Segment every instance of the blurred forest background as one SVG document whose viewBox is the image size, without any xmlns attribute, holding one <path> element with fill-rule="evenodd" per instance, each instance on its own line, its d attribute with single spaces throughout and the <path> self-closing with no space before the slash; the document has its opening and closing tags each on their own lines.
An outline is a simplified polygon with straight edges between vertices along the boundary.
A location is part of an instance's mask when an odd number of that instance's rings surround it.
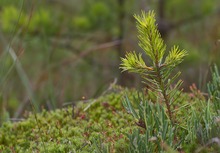
<svg viewBox="0 0 220 153">
<path fill-rule="evenodd" d="M 205 92 L 206 88 L 206 84 L 209 79 L 210 65 L 215 63 L 220 67 L 220 0 L 0 0 L 0 80 L 1 112 L 12 118 L 16 118 L 21 117 L 26 110 L 32 110 L 30 102 L 40 109 L 45 108 L 49 110 L 62 107 L 69 102 L 73 103 L 79 100 L 86 99 L 95 98 L 103 93 L 108 87 L 113 82 L 117 79 L 117 84 L 129 87 L 141 87 L 141 79 L 133 74 L 122 73 L 119 69 L 120 57 L 124 57 L 126 51 L 134 51 L 143 52 L 138 46 L 137 33 L 133 16 L 135 13 L 139 13 L 143 10 L 155 10 L 159 29 L 167 45 L 167 50 L 174 44 L 179 45 L 181 49 L 186 49 L 189 54 L 179 68 L 182 72 L 181 76 L 184 81 L 184 90 L 189 92 L 191 84 L 195 83 L 198 88 Z"/>
</svg>

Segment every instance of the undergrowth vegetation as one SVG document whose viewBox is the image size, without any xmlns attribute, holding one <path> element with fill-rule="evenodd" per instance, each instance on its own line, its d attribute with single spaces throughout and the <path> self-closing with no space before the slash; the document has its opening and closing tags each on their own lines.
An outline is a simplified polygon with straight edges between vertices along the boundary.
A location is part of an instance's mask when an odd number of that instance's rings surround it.
<svg viewBox="0 0 220 153">
<path fill-rule="evenodd" d="M 180 50 L 178 46 L 173 46 L 165 58 L 166 45 L 165 45 L 157 28 L 154 11 L 148 13 L 142 12 L 141 16 L 135 15 L 137 21 L 137 25 L 139 42 L 139 46 L 143 49 L 145 54 L 150 58 L 150 66 L 146 64 L 142 57 L 142 54 L 134 52 L 126 54 L 125 58 L 122 58 L 121 68 L 125 71 L 135 72 L 141 75 L 144 80 L 144 83 L 148 86 L 147 91 L 154 94 L 155 99 L 140 97 L 134 101 L 138 104 L 137 108 L 133 107 L 128 97 L 124 101 L 124 105 L 127 111 L 132 114 L 136 121 L 136 124 L 144 129 L 144 134 L 141 135 L 136 129 L 130 136 L 131 145 L 134 140 L 139 142 L 136 146 L 130 145 L 130 152 L 158 152 L 167 151 L 169 146 L 174 150 L 191 152 L 196 151 L 189 147 L 197 141 L 204 145 L 214 137 L 219 141 L 219 134 L 220 122 L 215 120 L 219 117 L 219 75 L 216 66 L 213 75 L 213 83 L 208 84 L 209 92 L 212 98 L 207 100 L 196 88 L 195 86 L 191 88 L 193 92 L 197 93 L 199 99 L 195 101 L 191 99 L 181 99 L 180 95 L 183 95 L 180 88 L 182 81 L 177 79 L 180 73 L 172 74 L 175 67 L 183 61 L 183 57 L 187 55 L 186 50 Z M 208 152 L 213 151 L 212 148 Z"/>
<path fill-rule="evenodd" d="M 130 95 L 135 93 L 136 91 L 122 89 L 118 87 L 114 87 L 105 95 L 97 99 L 91 100 L 86 102 L 82 102 L 78 105 L 74 107 L 71 105 L 66 108 L 50 112 L 44 111 L 41 113 L 36 115 L 37 120 L 36 122 L 34 114 L 29 114 L 27 120 L 14 123 L 5 123 L 0 130 L 0 151 L 5 153 L 10 152 L 76 152 L 93 152 L 98 150 L 107 150 L 113 152 L 126 152 L 128 145 L 128 140 L 125 134 L 136 127 L 130 116 L 123 109 L 121 102 L 123 96 L 126 91 Z"/>
<path fill-rule="evenodd" d="M 147 87 L 140 91 L 132 89 L 126 89 L 116 86 L 112 86 L 99 98 L 79 102 L 75 105 L 68 103 L 66 108 L 60 109 L 53 111 L 44 111 L 38 114 L 34 113 L 28 114 L 24 120 L 16 123 L 5 122 L 0 129 L 0 151 L 4 153 L 11 152 L 75 152 L 126 153 L 167 152 L 171 153 L 180 152 L 197 152 L 218 153 L 220 149 L 220 78 L 217 67 L 214 67 L 212 74 L 212 81 L 208 83 L 208 95 L 205 95 L 198 90 L 195 85 L 191 86 L 191 93 L 186 93 L 182 92 L 181 87 L 182 81 L 177 79 L 181 72 L 173 73 L 175 67 L 183 61 L 183 57 L 187 55 L 186 51 L 174 46 L 168 54 L 165 53 L 166 47 L 158 31 L 155 22 L 155 17 L 153 12 L 147 13 L 143 12 L 140 16 L 136 15 L 139 43 L 144 52 L 150 59 L 150 64 L 145 62 L 146 57 L 142 57 L 142 54 L 137 54 L 136 52 L 128 53 L 122 60 L 121 68 L 141 75 Z"/>
<path fill-rule="evenodd" d="M 200 94 L 198 90 L 194 90 L 193 93 L 182 93 L 179 97 L 181 100 L 180 106 L 188 105 L 175 115 L 179 122 L 178 127 L 174 128 L 169 120 L 164 108 L 157 104 L 149 101 L 150 98 L 153 102 L 155 97 L 150 94 L 129 89 L 130 90 L 115 86 L 104 95 L 97 99 L 92 99 L 88 101 L 82 101 L 75 106 L 70 105 L 65 108 L 52 111 L 44 111 L 40 114 L 36 114 L 37 122 L 34 114 L 27 114 L 25 120 L 14 123 L 4 123 L 0 130 L 0 151 L 4 153 L 11 152 L 107 152 L 111 153 L 116 152 L 141 152 L 161 152 L 161 150 L 168 152 L 175 152 L 174 150 L 180 150 L 186 152 L 193 152 L 202 150 L 204 152 L 218 152 L 219 147 L 217 144 L 219 137 L 220 124 L 213 107 L 215 103 L 211 102 L 207 103 L 204 96 Z M 133 106 L 131 112 L 135 118 L 126 112 L 122 103 L 124 95 L 128 95 L 126 101 Z M 141 118 L 145 118 L 144 122 L 139 122 Z M 176 139 L 174 139 L 174 133 L 176 133 Z M 143 128 L 143 123 L 147 123 Z"/>
</svg>

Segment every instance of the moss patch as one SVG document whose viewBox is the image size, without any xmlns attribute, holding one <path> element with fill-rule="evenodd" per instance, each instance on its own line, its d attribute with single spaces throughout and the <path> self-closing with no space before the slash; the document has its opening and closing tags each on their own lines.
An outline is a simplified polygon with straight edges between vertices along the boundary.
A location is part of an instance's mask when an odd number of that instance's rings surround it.
<svg viewBox="0 0 220 153">
<path fill-rule="evenodd" d="M 132 116 L 126 113 L 122 105 L 122 98 L 125 92 L 131 95 L 135 92 L 133 91 L 123 90 L 119 88 L 115 88 L 113 91 L 99 98 L 86 103 L 80 103 L 75 107 L 70 107 L 53 111 L 44 111 L 38 115 L 30 114 L 29 117 L 24 121 L 13 123 L 5 123 L 0 129 L 0 152 L 67 152 L 71 151 L 80 152 L 90 152 L 95 149 L 103 149 L 107 148 L 115 152 L 125 152 L 128 145 L 129 144 L 125 133 L 129 133 L 135 127 L 134 121 L 132 121 Z M 91 103 L 91 106 L 85 111 L 82 110 Z M 101 145 L 96 145 L 101 143 Z"/>
</svg>

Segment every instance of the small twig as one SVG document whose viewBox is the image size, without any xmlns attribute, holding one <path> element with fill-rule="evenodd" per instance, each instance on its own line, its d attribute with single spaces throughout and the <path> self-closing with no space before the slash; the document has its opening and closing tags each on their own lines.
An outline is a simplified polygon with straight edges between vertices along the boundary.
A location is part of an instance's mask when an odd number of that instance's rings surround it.
<svg viewBox="0 0 220 153">
<path fill-rule="evenodd" d="M 92 47 L 86 50 L 81 52 L 79 55 L 75 56 L 76 55 L 69 57 L 70 58 L 63 60 L 65 61 L 61 61 L 59 65 L 64 65 L 74 62 L 76 62 L 81 59 L 95 51 L 100 51 L 100 50 L 116 46 L 120 44 L 121 44 L 121 40 L 117 40 L 115 41 L 109 42 L 101 44 L 97 46 Z"/>
<path fill-rule="evenodd" d="M 64 107 L 75 104 L 76 103 L 80 102 L 87 103 L 91 101 L 92 100 L 78 100 L 80 101 L 76 101 L 64 102 L 62 106 Z"/>
<path fill-rule="evenodd" d="M 117 83 L 117 79 L 115 78 L 113 82 L 114 83 L 111 83 L 107 90 L 104 91 L 101 95 L 101 96 L 104 95 L 113 88 L 113 86 Z M 91 106 L 92 105 L 96 102 L 96 99 L 94 100 L 85 108 L 84 109 L 83 111 L 87 111 Z"/>
<path fill-rule="evenodd" d="M 10 121 L 15 122 L 24 121 L 26 119 L 22 118 L 10 118 Z"/>
<path fill-rule="evenodd" d="M 93 104 L 98 100 L 96 99 L 92 99 L 94 100 L 81 100 L 77 101 L 65 102 L 62 106 L 64 107 L 75 104 L 76 103 L 81 102 L 86 103 L 90 102 L 86 108 L 84 108 L 84 112 L 85 111 Z M 107 90 L 104 91 L 100 96 L 106 95 L 105 94 L 109 91 L 110 91 L 117 82 L 117 81 L 116 77 L 113 82 L 114 83 L 111 83 Z"/>
</svg>

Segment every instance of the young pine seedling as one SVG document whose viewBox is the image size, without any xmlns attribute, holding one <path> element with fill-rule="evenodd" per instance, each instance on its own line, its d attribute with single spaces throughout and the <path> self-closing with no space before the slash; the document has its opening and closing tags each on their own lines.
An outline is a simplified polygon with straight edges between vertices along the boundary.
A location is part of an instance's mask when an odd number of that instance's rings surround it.
<svg viewBox="0 0 220 153">
<path fill-rule="evenodd" d="M 172 74 L 172 72 L 176 66 L 182 62 L 184 57 L 188 53 L 184 50 L 180 50 L 178 46 L 173 46 L 170 50 L 167 56 L 165 57 L 166 46 L 157 28 L 155 17 L 155 13 L 152 11 L 146 13 L 143 11 L 140 16 L 138 15 L 134 15 L 136 21 L 138 32 L 139 46 L 143 49 L 144 53 L 148 56 L 150 60 L 149 63 L 152 65 L 147 65 L 142 57 L 141 53 L 132 52 L 126 53 L 125 58 L 121 58 L 122 62 L 120 68 L 124 71 L 134 72 L 140 74 L 144 80 L 144 84 L 145 83 L 154 91 L 158 93 L 158 98 L 162 99 L 166 106 L 169 118 L 172 124 L 176 123 L 175 122 L 173 111 L 171 107 L 173 103 L 177 100 L 179 92 L 177 92 L 183 82 L 180 79 L 172 89 L 171 86 L 180 74 L 180 72 L 175 73 L 177 74 Z"/>
</svg>

